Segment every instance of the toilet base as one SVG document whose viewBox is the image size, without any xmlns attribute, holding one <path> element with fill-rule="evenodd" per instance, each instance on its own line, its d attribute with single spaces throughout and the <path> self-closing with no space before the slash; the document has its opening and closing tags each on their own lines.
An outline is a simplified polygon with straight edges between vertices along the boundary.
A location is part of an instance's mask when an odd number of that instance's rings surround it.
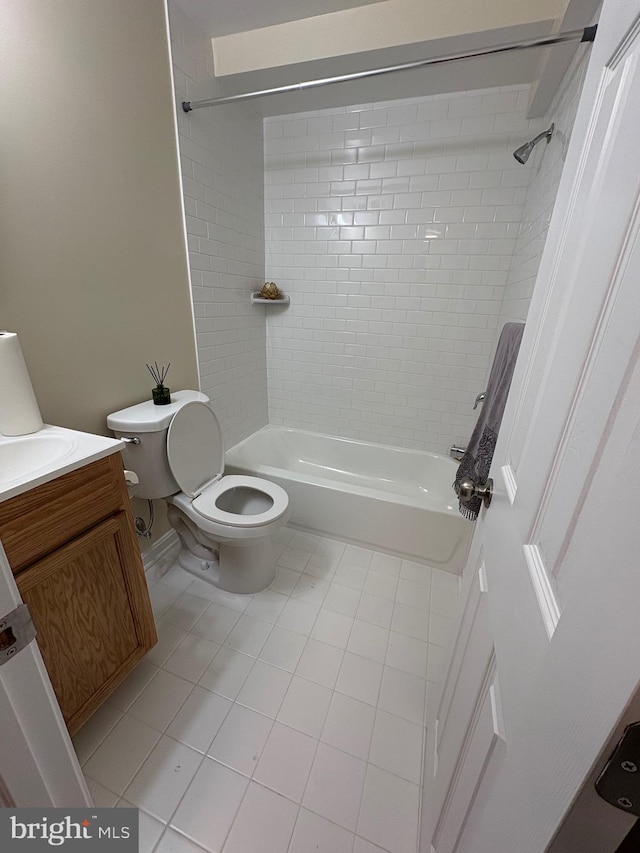
<svg viewBox="0 0 640 853">
<path fill-rule="evenodd" d="M 253 594 L 263 591 L 272 583 L 276 575 L 276 559 L 270 536 L 266 536 L 237 542 L 213 542 L 175 507 L 170 505 L 168 509 L 168 520 L 180 539 L 179 565 L 186 571 L 224 591 L 240 594 Z"/>
</svg>

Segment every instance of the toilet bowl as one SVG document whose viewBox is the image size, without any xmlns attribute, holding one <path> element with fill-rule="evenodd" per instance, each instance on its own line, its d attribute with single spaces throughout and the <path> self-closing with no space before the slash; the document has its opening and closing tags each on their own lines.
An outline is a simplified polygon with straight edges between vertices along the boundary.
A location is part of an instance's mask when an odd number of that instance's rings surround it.
<svg viewBox="0 0 640 853">
<path fill-rule="evenodd" d="M 159 408 L 151 400 L 109 415 L 106 422 L 119 438 L 138 440 L 128 442 L 122 452 L 126 467 L 136 472 L 140 480 L 137 497 L 164 498 L 168 504 L 168 520 L 180 539 L 179 563 L 186 570 L 224 590 L 236 593 L 254 593 L 263 590 L 273 581 L 276 571 L 271 536 L 289 518 L 289 501 L 287 493 L 278 485 L 258 477 L 229 475 L 224 477 L 224 447 L 220 425 L 204 394 L 192 390 L 172 393 L 172 403 Z"/>
</svg>

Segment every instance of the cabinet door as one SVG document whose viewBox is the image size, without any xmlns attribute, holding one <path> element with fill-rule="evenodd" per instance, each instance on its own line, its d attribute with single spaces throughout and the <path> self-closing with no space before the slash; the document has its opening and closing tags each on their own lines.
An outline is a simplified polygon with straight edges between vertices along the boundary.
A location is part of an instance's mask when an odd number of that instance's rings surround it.
<svg viewBox="0 0 640 853">
<path fill-rule="evenodd" d="M 140 557 L 132 537 L 129 520 L 125 512 L 120 512 L 31 566 L 16 579 L 22 597 L 29 607 L 38 631 L 37 641 L 68 728 L 72 734 L 94 711 L 156 641 L 155 627 Z"/>
</svg>

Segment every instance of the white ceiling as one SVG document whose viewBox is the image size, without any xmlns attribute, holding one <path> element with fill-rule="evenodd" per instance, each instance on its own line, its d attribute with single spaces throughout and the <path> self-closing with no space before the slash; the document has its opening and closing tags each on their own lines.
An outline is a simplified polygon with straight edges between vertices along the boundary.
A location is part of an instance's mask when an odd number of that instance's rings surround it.
<svg viewBox="0 0 640 853">
<path fill-rule="evenodd" d="M 380 2 L 384 0 L 188 0 L 188 6 L 184 3 L 192 17 L 199 21 L 211 37 L 217 37 L 289 22 Z"/>
</svg>

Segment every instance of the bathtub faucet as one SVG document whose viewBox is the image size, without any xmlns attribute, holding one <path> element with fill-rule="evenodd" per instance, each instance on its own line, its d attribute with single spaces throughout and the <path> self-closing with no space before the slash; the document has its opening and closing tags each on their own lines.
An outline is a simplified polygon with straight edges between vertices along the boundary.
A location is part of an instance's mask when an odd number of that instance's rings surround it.
<svg viewBox="0 0 640 853">
<path fill-rule="evenodd" d="M 466 448 L 461 447 L 454 445 L 452 445 L 449 451 L 450 456 L 457 461 L 460 461 L 462 457 L 466 451 Z"/>
</svg>

